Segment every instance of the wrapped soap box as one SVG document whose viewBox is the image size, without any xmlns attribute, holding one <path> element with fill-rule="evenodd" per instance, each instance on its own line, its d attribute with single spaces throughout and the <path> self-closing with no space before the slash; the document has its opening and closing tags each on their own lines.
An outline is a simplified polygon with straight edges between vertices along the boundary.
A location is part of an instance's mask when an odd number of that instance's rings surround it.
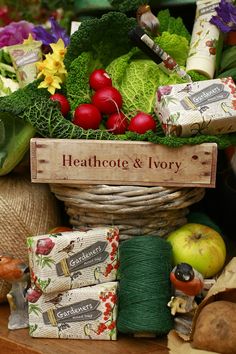
<svg viewBox="0 0 236 354">
<path fill-rule="evenodd" d="M 182 136 L 186 137 L 193 136 L 197 134 L 204 134 L 213 135 L 231 133 L 236 131 L 236 85 L 231 77 L 208 80 L 198 81 L 191 83 L 178 84 L 165 86 L 160 86 L 157 91 L 157 96 L 155 108 L 155 112 L 161 123 L 165 134 L 169 136 Z"/>
<path fill-rule="evenodd" d="M 36 289 L 30 288 L 27 293 L 29 314 L 29 332 L 32 337 L 51 338 L 78 339 L 117 340 L 117 334 L 116 324 L 117 314 L 117 282 L 109 282 L 102 284 L 75 289 L 57 293 L 45 294 Z"/>
<path fill-rule="evenodd" d="M 83 228 L 83 230 L 73 231 L 35 236 L 27 238 L 27 242 L 29 255 L 29 264 L 32 282 L 44 293 L 48 293 L 67 290 L 116 280 L 118 264 L 119 229 L 115 227 L 98 227 L 96 228 Z"/>
</svg>

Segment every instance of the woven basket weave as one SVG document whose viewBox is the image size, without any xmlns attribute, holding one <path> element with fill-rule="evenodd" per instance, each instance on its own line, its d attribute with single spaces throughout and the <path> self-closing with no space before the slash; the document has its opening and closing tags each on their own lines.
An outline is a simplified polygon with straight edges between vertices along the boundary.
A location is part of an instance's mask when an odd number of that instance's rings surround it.
<svg viewBox="0 0 236 354">
<path fill-rule="evenodd" d="M 60 225 L 61 213 L 58 201 L 50 191 L 48 185 L 38 184 L 32 184 L 29 178 L 25 176 L 16 174 L 10 174 L 0 178 L 0 254 L 7 254 L 21 259 L 27 263 L 28 261 L 28 253 L 26 243 L 26 239 L 28 236 L 44 234 L 56 226 Z M 10 286 L 7 282 L 0 280 L 0 302 L 6 301 L 6 295 L 10 288 Z"/>
<path fill-rule="evenodd" d="M 75 228 L 86 226 L 91 227 L 109 225 L 117 226 L 120 231 L 120 236 L 121 240 L 141 235 L 157 235 L 162 237 L 166 236 L 169 232 L 182 225 L 187 222 L 188 207 L 193 204 L 198 202 L 204 197 L 205 189 L 201 188 L 168 188 L 164 187 L 122 186 L 98 185 L 72 185 L 50 184 L 51 190 L 59 200 L 64 202 L 66 211 L 69 216 L 71 225 Z"/>
</svg>

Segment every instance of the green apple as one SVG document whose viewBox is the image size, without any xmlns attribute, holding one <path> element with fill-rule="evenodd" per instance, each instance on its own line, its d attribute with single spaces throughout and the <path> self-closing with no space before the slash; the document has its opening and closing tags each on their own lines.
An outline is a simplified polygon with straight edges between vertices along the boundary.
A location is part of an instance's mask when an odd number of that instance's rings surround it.
<svg viewBox="0 0 236 354">
<path fill-rule="evenodd" d="M 212 228 L 205 225 L 194 223 L 188 223 L 168 234 L 167 240 L 172 245 L 173 259 L 174 266 L 179 263 L 184 262 L 189 264 L 203 275 L 204 278 L 209 278 L 215 275 L 223 268 L 226 257 L 226 246 L 223 237 L 216 231 Z"/>
</svg>

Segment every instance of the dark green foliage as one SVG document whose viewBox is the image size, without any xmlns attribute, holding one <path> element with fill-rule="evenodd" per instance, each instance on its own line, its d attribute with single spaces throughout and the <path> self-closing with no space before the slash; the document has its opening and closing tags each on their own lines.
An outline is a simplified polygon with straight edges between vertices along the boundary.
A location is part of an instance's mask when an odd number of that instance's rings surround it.
<svg viewBox="0 0 236 354">
<path fill-rule="evenodd" d="M 26 86 L 25 88 L 19 89 L 11 94 L 11 95 L 3 97 L 0 98 L 0 112 L 9 112 L 15 115 L 17 115 L 24 111 L 24 110 L 28 108 L 26 107 L 41 98 L 48 98 L 50 95 L 47 90 L 43 89 L 38 89 L 37 87 L 39 84 L 39 80 L 37 80 L 32 83 Z"/>
<path fill-rule="evenodd" d="M 149 1 L 141 0 L 109 0 L 110 4 L 116 9 L 122 12 L 126 12 L 133 11 L 137 10 L 139 6 L 145 4 L 149 4 Z"/>
<path fill-rule="evenodd" d="M 67 97 L 70 103 L 72 113 L 79 104 L 84 103 L 89 103 L 91 100 L 91 92 L 89 84 L 89 75 L 92 70 L 91 67 L 95 62 L 95 61 L 91 52 L 83 52 L 79 57 L 74 60 L 70 66 L 70 70 L 69 70 L 65 85 L 67 93 Z"/>
<path fill-rule="evenodd" d="M 132 44 L 128 37 L 129 30 L 135 26 L 136 22 L 135 18 L 129 18 L 123 13 L 111 11 L 99 18 L 94 18 L 82 21 L 80 28 L 71 36 L 71 40 L 65 58 L 65 64 L 68 71 L 70 66 L 70 65 L 74 59 L 75 59 L 83 52 L 91 51 L 96 59 L 100 61 L 105 68 L 114 58 L 115 58 L 128 52 L 133 45 Z"/>
</svg>

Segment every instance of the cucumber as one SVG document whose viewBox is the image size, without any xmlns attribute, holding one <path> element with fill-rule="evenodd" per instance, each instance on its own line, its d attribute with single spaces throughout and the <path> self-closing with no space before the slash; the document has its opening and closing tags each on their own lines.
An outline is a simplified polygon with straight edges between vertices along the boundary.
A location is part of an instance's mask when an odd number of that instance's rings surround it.
<svg viewBox="0 0 236 354">
<path fill-rule="evenodd" d="M 34 136 L 36 131 L 34 127 L 30 124 L 25 122 L 18 118 L 8 113 L 0 113 L 0 177 L 9 173 L 20 163 L 23 158 L 25 154 L 29 149 L 30 143 L 30 139 Z"/>
</svg>

